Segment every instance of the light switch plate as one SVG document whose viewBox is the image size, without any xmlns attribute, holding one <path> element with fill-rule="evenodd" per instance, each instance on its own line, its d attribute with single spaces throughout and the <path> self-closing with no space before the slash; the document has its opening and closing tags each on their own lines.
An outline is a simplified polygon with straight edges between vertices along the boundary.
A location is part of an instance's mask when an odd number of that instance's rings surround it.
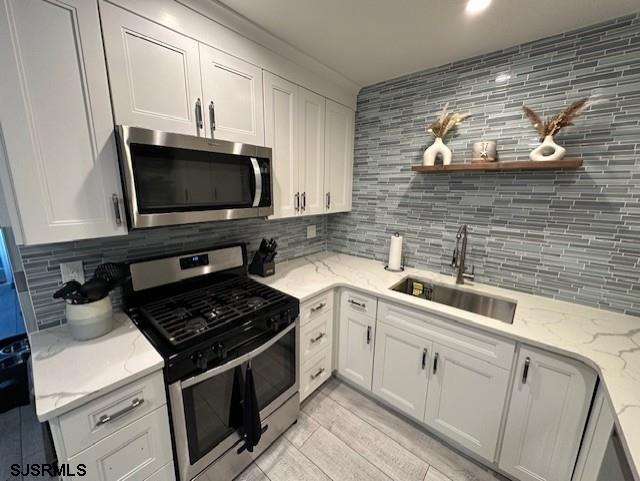
<svg viewBox="0 0 640 481">
<path fill-rule="evenodd" d="M 62 282 L 65 283 L 71 280 L 75 280 L 82 284 L 85 282 L 84 272 L 83 267 L 83 261 L 72 261 L 74 262 L 60 263 L 60 269 L 62 278 Z"/>
<path fill-rule="evenodd" d="M 317 235 L 316 225 L 310 225 L 308 226 L 307 227 L 307 239 L 311 239 L 316 237 Z"/>
</svg>

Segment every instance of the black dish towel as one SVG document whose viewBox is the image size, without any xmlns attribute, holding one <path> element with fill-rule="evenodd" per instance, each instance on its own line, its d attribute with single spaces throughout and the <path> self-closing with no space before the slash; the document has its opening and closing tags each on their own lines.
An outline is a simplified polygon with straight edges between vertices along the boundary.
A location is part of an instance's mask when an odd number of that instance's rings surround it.
<svg viewBox="0 0 640 481">
<path fill-rule="evenodd" d="M 243 414 L 243 422 L 245 433 L 245 447 L 249 452 L 253 452 L 253 448 L 259 443 L 262 433 L 262 428 L 258 403 L 252 371 L 251 365 L 249 362 L 245 375 L 244 409 Z"/>
</svg>

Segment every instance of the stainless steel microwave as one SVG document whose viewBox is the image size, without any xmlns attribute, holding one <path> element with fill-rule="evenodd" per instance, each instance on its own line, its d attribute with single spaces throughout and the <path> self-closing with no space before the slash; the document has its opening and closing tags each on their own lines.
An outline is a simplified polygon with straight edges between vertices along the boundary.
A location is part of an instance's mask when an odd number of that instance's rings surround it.
<svg viewBox="0 0 640 481">
<path fill-rule="evenodd" d="M 129 225 L 132 229 L 247 218 L 264 217 L 273 214 L 272 191 L 272 152 L 270 148 L 120 125 L 116 127 L 127 214 Z"/>
</svg>

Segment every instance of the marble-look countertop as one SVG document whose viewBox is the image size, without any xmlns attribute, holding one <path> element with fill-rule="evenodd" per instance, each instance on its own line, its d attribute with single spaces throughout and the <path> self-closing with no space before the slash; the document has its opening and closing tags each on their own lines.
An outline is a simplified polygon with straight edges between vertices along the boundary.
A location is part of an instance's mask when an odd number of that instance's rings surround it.
<svg viewBox="0 0 640 481">
<path fill-rule="evenodd" d="M 640 479 L 640 318 L 504 289 L 467 281 L 463 288 L 517 300 L 517 306 L 514 321 L 511 325 L 483 316 L 393 291 L 388 289 L 408 275 L 444 284 L 455 285 L 454 277 L 431 272 L 409 268 L 399 274 L 385 271 L 381 262 L 342 254 L 323 253 L 277 264 L 275 276 L 257 280 L 296 297 L 303 301 L 330 288 L 347 287 L 358 289 L 382 298 L 395 301 L 444 316 L 456 321 L 578 359 L 593 367 L 599 374 L 617 416 L 616 423 L 636 479 Z"/>
<path fill-rule="evenodd" d="M 37 417 L 42 422 L 47 421 L 90 401 L 106 393 L 162 368 L 165 362 L 144 336 L 124 313 L 115 313 L 114 330 L 103 336 L 89 341 L 76 341 L 71 336 L 69 328 L 65 325 L 33 333 L 30 337 L 33 380 Z"/>
</svg>

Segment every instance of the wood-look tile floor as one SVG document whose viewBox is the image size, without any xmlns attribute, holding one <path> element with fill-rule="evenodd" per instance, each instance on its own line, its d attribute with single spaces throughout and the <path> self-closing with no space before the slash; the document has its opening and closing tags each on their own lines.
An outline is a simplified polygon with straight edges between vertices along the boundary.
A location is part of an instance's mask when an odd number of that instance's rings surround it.
<svg viewBox="0 0 640 481">
<path fill-rule="evenodd" d="M 325 385 L 302 404 L 302 410 L 297 424 L 292 427 L 236 479 L 237 481 L 416 481 L 504 481 L 503 477 L 469 460 L 411 423 L 391 412 L 333 377 Z"/>
</svg>

